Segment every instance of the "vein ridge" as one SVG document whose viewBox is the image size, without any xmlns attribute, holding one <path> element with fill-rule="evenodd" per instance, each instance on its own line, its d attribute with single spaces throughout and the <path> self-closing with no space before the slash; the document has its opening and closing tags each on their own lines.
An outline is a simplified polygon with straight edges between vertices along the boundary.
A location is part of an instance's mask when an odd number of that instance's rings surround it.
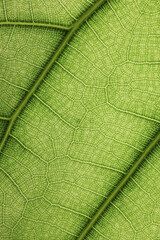
<svg viewBox="0 0 160 240">
<path fill-rule="evenodd" d="M 132 177 L 133 175 L 140 166 L 145 159 L 151 152 L 156 146 L 160 140 L 160 130 L 158 133 L 148 145 L 144 150 L 131 167 L 127 172 L 125 176 L 121 179 L 117 185 L 113 190 L 106 198 L 105 200 L 92 217 L 91 219 L 86 226 L 85 226 L 77 239 L 78 240 L 83 240 L 87 235 L 97 221 L 106 209 L 110 204 L 113 204 L 112 201 L 118 194 L 125 185 Z"/>
<path fill-rule="evenodd" d="M 61 54 L 67 45 L 69 41 L 70 41 L 74 34 L 85 21 L 97 10 L 100 6 L 106 2 L 106 0 L 97 0 L 94 5 L 93 5 L 83 14 L 80 17 L 72 26 L 72 27 L 68 32 L 52 57 L 48 62 L 42 71 L 37 79 L 36 79 L 34 84 L 28 92 L 18 107 L 14 112 L 13 115 L 12 115 L 5 133 L 0 144 L 0 152 L 1 152 L 10 134 L 12 128 L 17 118 L 20 114 L 39 86 L 40 84 L 46 76 L 57 59 Z"/>
<path fill-rule="evenodd" d="M 2 26 L 4 25 L 9 26 L 11 25 L 16 26 L 14 25 L 21 26 L 30 26 L 41 27 L 45 27 L 54 28 L 62 30 L 69 30 L 73 27 L 71 26 L 66 26 L 54 24 L 46 23 L 26 22 L 18 21 L 20 22 L 8 21 L 3 21 L 5 22 L 0 22 L 1 27 Z"/>
</svg>

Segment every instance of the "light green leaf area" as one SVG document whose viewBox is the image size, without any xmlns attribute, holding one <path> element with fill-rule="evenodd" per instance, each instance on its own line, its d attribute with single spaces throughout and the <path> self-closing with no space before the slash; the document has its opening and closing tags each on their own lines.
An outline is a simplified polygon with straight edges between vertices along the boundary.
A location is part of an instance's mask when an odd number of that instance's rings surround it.
<svg viewBox="0 0 160 240">
<path fill-rule="evenodd" d="M 23 0 L 19 1 L 11 0 L 0 0 L 0 128 L 0 137 L 3 141 L 12 117 L 43 72 L 45 73 L 41 82 L 16 117 L 6 138 L 0 154 L 0 240 L 70 240 L 74 239 L 101 240 L 160 240 L 160 144 L 156 144 L 120 191 L 119 191 L 86 234 L 84 232 L 102 205 L 110 196 L 131 168 L 155 138 L 160 128 L 160 1 L 154 0 L 112 0 L 108 1 L 66 0 Z M 63 50 L 52 63 L 51 67 L 47 68 L 58 50 L 64 42 Z M 70 26 L 75 26 L 75 31 L 66 42 L 66 36 L 71 33 Z M 89 16 L 79 26 L 78 24 L 88 10 Z M 95 7 L 98 2 L 102 2 L 99 7 Z M 94 9 L 92 14 L 89 9 Z"/>
</svg>

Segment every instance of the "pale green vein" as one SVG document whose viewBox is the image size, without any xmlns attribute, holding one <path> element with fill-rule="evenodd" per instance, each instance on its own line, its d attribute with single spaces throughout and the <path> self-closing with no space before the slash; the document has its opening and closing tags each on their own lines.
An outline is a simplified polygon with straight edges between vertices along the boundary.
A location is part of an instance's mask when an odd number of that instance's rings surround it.
<svg viewBox="0 0 160 240">
<path fill-rule="evenodd" d="M 11 174 L 8 174 L 5 170 L 0 167 L 0 169 L 11 181 L 18 190 L 22 196 L 23 196 L 25 200 L 27 200 L 26 196 L 24 194 L 21 190 L 18 185 L 10 175 Z"/>
<path fill-rule="evenodd" d="M 120 215 L 124 215 L 123 216 L 130 225 L 134 232 L 135 235 L 136 231 L 132 224 L 132 223 L 128 218 L 120 209 L 121 208 L 118 208 L 114 203 L 110 203 L 122 214 Z"/>
<path fill-rule="evenodd" d="M 35 153 L 21 142 L 18 138 L 11 134 L 9 135 L 18 142 L 23 148 L 32 153 L 32 155 L 36 156 L 38 158 L 45 163 L 48 163 L 46 161 L 37 154 Z"/>
<path fill-rule="evenodd" d="M 64 118 L 60 115 L 53 109 L 40 98 L 35 94 L 33 95 L 45 106 L 52 112 L 60 119 L 62 120 L 60 121 L 62 121 L 66 124 L 72 128 L 76 129 L 75 128 L 72 124 L 71 124 L 68 122 L 64 120 L 66 119 L 62 119 Z"/>
<path fill-rule="evenodd" d="M 93 226 L 106 209 L 111 203 L 112 201 L 117 195 L 120 191 L 125 185 L 142 163 L 144 160 L 148 155 L 154 148 L 160 140 L 160 132 L 159 132 L 152 141 L 151 141 L 143 152 L 135 162 L 132 167 L 131 167 L 127 173 L 121 180 L 117 185 L 106 199 L 104 202 L 95 213 L 91 219 L 86 226 L 85 226 L 77 240 L 81 240 L 85 238 L 88 233 L 93 227 Z"/>
<path fill-rule="evenodd" d="M 73 213 L 84 217 L 88 219 L 90 219 L 90 217 L 85 214 L 82 213 L 73 209 L 63 206 L 60 204 L 50 202 L 47 198 L 43 197 L 44 200 L 52 206 L 54 206 L 65 210 Z"/>
<path fill-rule="evenodd" d="M 96 162 L 83 161 L 78 159 L 72 158 L 68 156 L 70 160 L 71 158 L 71 161 L 80 162 L 80 163 L 89 165 L 99 167 L 103 169 L 107 169 L 113 171 L 118 172 L 122 174 L 124 174 L 126 173 L 118 169 L 110 167 L 100 164 L 94 163 Z"/>
<path fill-rule="evenodd" d="M 41 223 L 46 224 L 50 226 L 58 229 L 61 230 L 61 231 L 66 233 L 72 236 L 77 237 L 76 235 L 71 232 L 68 231 L 54 224 L 49 223 L 49 222 L 38 220 L 33 219 L 25 217 L 23 217 L 23 219 L 27 219 L 26 220 L 38 223 Z"/>
<path fill-rule="evenodd" d="M 8 21 L 4 22 L 0 22 L 0 25 L 3 25 L 1 26 L 5 25 L 9 26 L 12 25 L 17 26 L 15 25 L 20 26 L 28 26 L 43 27 L 54 28 L 64 30 L 69 30 L 73 27 L 71 26 L 65 26 L 53 24 L 45 23 L 28 22 L 13 22 L 15 21 L 11 22 L 13 21 L 9 22 L 11 21 Z"/>
<path fill-rule="evenodd" d="M 17 118 L 35 92 L 44 78 L 50 70 L 53 65 L 57 59 L 63 51 L 68 43 L 70 41 L 74 34 L 85 21 L 97 10 L 100 6 L 106 2 L 106 0 L 99 0 L 93 5 L 82 15 L 80 17 L 72 26 L 72 27 L 68 32 L 52 57 L 46 65 L 32 87 L 28 92 L 21 103 L 20 104 L 11 117 L 11 119 L 9 123 L 3 138 L 0 145 L 0 151 L 2 151 L 2 149 L 6 142 L 13 126 Z"/>
<path fill-rule="evenodd" d="M 146 119 L 150 121 L 157 122 L 155 123 L 160 123 L 160 121 L 156 119 L 145 116 L 137 113 L 125 110 L 119 108 L 108 102 L 106 103 L 118 111 L 121 112 L 132 115 L 136 116 L 140 118 Z"/>
<path fill-rule="evenodd" d="M 6 117 L 0 116 L 0 120 L 2 120 L 9 121 L 10 119 L 10 117 Z"/>
</svg>

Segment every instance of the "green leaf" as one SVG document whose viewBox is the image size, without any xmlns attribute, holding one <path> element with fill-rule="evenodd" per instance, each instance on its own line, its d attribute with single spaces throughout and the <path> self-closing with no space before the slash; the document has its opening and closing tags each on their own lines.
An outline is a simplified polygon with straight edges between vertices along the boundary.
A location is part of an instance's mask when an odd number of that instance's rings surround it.
<svg viewBox="0 0 160 240">
<path fill-rule="evenodd" d="M 0 183 L 0 239 L 25 240 L 56 240 L 60 239 L 115 240 L 160 240 L 160 143 L 160 48 L 159 1 L 129 0 L 96 0 L 69 0 L 38 0 L 26 0 L 16 1 L 0 0 L 0 64 L 1 68 L 0 75 Z"/>
</svg>

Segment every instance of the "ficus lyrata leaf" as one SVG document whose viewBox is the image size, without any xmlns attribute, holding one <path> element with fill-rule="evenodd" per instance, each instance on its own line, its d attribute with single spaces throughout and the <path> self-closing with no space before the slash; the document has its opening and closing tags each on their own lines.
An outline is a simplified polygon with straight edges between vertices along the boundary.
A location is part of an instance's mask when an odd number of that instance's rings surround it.
<svg viewBox="0 0 160 240">
<path fill-rule="evenodd" d="M 7 240 L 63 240 L 70 239 L 105 240 L 160 240 L 160 148 L 159 144 L 160 134 L 160 7 L 160 1 L 154 0 L 51 0 L 0 0 L 0 135 L 1 139 L 0 148 L 0 239 Z"/>
</svg>

